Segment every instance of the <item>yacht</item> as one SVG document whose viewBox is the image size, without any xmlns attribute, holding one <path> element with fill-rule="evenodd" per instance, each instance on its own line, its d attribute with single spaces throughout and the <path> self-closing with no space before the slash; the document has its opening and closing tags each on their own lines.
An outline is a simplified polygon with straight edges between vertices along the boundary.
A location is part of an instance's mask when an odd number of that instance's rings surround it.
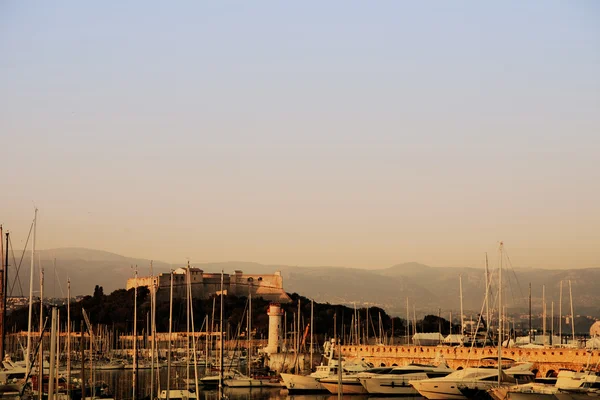
<svg viewBox="0 0 600 400">
<path fill-rule="evenodd" d="M 367 393 L 372 394 L 395 395 L 416 395 L 417 391 L 411 386 L 410 381 L 416 381 L 431 378 L 437 378 L 449 375 L 453 370 L 445 364 L 439 366 L 418 364 L 409 364 L 402 367 L 397 367 L 386 374 L 362 378 L 360 380 L 361 385 L 366 389 Z"/>
<path fill-rule="evenodd" d="M 498 381 L 498 366 L 481 366 L 479 367 L 470 367 L 456 371 L 444 377 L 410 381 L 409 383 L 418 391 L 420 395 L 432 400 L 466 400 L 475 393 L 486 391 L 497 385 Z M 518 383 L 525 383 L 533 381 L 535 375 L 531 371 L 533 363 L 519 363 L 502 371 L 504 376 L 502 380 L 513 384 Z"/>
<path fill-rule="evenodd" d="M 366 394 L 368 393 L 359 380 L 362 378 L 367 378 L 375 375 L 386 374 L 392 371 L 395 367 L 378 367 L 365 370 L 367 371 L 351 374 L 343 374 L 341 378 L 342 380 L 342 394 Z M 339 385 L 339 375 L 335 376 L 331 376 L 324 378 L 320 378 L 319 381 L 330 393 L 337 394 Z"/>
<path fill-rule="evenodd" d="M 600 398 L 600 378 L 599 373 L 594 371 L 576 372 L 563 370 L 559 372 L 557 381 L 553 386 L 537 383 L 531 383 L 506 387 L 493 388 L 489 392 L 490 396 L 496 400 L 569 400 L 590 400 L 594 398 Z"/>
</svg>

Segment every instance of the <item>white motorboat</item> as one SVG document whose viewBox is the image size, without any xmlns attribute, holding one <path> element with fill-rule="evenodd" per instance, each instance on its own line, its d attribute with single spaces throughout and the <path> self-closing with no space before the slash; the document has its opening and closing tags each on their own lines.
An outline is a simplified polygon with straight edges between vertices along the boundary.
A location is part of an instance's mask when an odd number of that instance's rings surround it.
<svg viewBox="0 0 600 400">
<path fill-rule="evenodd" d="M 417 391 L 409 382 L 425 379 L 443 377 L 448 375 L 454 371 L 445 364 L 439 366 L 416 364 L 411 364 L 401 367 L 397 367 L 388 373 L 369 377 L 361 378 L 360 382 L 369 394 L 396 395 L 416 395 Z"/>
<path fill-rule="evenodd" d="M 559 372 L 557 381 L 553 386 L 537 383 L 531 383 L 506 387 L 493 388 L 489 392 L 490 396 L 496 400 L 590 400 L 594 398 L 600 398 L 600 377 L 597 372 L 590 371 L 578 372 L 564 370 Z"/>
<path fill-rule="evenodd" d="M 372 368 L 363 372 L 347 374 L 342 374 L 342 394 L 367 394 L 368 392 L 361 383 L 360 378 L 367 378 L 375 375 L 386 374 L 392 371 L 395 367 L 375 367 L 377 368 Z M 319 381 L 331 394 L 337 394 L 339 385 L 339 375 L 319 379 Z"/>
<path fill-rule="evenodd" d="M 478 367 L 471 367 L 456 371 L 444 377 L 418 380 L 408 382 L 422 395 L 431 400 L 466 400 L 471 396 L 471 392 L 477 392 L 486 391 L 498 385 L 498 370 L 497 366 L 482 366 Z M 513 384 L 521 382 L 525 383 L 533 381 L 534 375 L 530 370 L 534 364 L 528 363 L 522 363 L 503 370 L 504 380 Z"/>
</svg>

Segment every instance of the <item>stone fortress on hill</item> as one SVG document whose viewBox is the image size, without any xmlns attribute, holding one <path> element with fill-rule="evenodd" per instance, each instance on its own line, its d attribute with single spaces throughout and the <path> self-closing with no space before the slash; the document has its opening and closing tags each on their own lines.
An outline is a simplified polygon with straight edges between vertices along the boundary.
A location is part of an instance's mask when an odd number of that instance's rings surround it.
<svg viewBox="0 0 600 400">
<path fill-rule="evenodd" d="M 225 294 L 245 297 L 250 294 L 254 297 L 261 297 L 271 302 L 286 303 L 292 301 L 283 288 L 283 279 L 279 270 L 272 274 L 244 274 L 239 269 L 232 274 L 223 274 L 223 289 Z M 191 268 L 179 268 L 173 271 L 173 297 L 178 298 L 185 298 L 187 293 L 186 284 L 189 270 L 193 298 L 200 299 L 206 299 L 215 294 L 219 293 L 221 289 L 221 273 L 206 273 L 202 269 L 189 267 Z M 157 276 L 141 277 L 137 278 L 137 287 L 144 286 L 150 288 L 154 285 L 159 296 L 169 296 L 171 282 L 170 273 L 162 273 Z M 136 287 L 136 278 L 129 278 L 127 282 L 127 290 Z"/>
</svg>

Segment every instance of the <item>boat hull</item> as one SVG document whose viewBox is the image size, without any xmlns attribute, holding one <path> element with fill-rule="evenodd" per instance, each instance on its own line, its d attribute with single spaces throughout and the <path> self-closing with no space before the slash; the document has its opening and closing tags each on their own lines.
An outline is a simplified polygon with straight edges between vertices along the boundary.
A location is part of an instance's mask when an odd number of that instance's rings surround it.
<svg viewBox="0 0 600 400">
<path fill-rule="evenodd" d="M 314 377 L 297 375 L 292 374 L 282 373 L 281 377 L 283 381 L 283 385 L 291 392 L 328 392 L 326 388 Z"/>
<path fill-rule="evenodd" d="M 345 379 L 342 383 L 342 394 L 368 394 L 367 390 L 363 386 L 358 379 L 351 381 Z M 320 383 L 332 394 L 338 394 L 338 389 L 339 385 L 338 382 L 325 382 L 321 381 Z"/>
<path fill-rule="evenodd" d="M 433 381 L 412 381 L 410 382 L 417 392 L 422 396 L 430 400 L 467 400 L 467 397 L 463 395 L 458 386 L 457 382 L 449 381 Z"/>
<path fill-rule="evenodd" d="M 409 379 L 404 377 L 396 377 L 394 378 L 375 378 L 361 379 L 360 382 L 369 394 L 393 395 L 408 396 L 418 394 L 417 390 L 412 387 L 409 382 Z"/>
<path fill-rule="evenodd" d="M 237 387 L 241 388 L 264 387 L 281 387 L 280 383 L 276 381 L 265 380 L 249 378 L 244 378 L 240 379 L 228 379 L 224 380 L 224 385 L 228 387 L 237 388 Z"/>
</svg>

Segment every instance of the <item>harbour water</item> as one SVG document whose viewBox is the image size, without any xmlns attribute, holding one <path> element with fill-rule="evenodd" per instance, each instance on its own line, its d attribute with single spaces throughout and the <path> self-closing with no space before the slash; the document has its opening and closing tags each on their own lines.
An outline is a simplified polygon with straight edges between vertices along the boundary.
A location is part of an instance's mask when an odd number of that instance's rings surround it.
<svg viewBox="0 0 600 400">
<path fill-rule="evenodd" d="M 337 400 L 339 396 L 330 394 L 289 394 L 285 388 L 226 388 L 224 390 L 224 396 L 230 400 Z M 108 385 L 113 396 L 116 400 L 132 400 L 132 370 L 127 370 L 95 371 L 96 381 L 103 381 Z M 137 371 L 139 399 L 150 396 L 150 377 L 152 372 L 148 369 Z M 171 372 L 171 389 L 183 387 L 183 380 L 187 375 L 185 367 L 172 367 Z M 218 400 L 219 395 L 217 390 L 203 390 L 201 386 L 198 399 L 207 400 Z M 377 400 L 379 397 L 356 395 L 344 396 L 344 400 Z M 166 388 L 167 374 L 166 368 L 161 368 L 159 372 L 162 390 Z M 416 395 L 415 397 L 403 397 L 403 399 L 424 399 Z M 190 377 L 193 377 L 193 370 L 190 368 Z M 156 380 L 155 382 L 155 396 L 157 395 Z M 203 372 L 200 368 L 199 377 Z"/>
</svg>

